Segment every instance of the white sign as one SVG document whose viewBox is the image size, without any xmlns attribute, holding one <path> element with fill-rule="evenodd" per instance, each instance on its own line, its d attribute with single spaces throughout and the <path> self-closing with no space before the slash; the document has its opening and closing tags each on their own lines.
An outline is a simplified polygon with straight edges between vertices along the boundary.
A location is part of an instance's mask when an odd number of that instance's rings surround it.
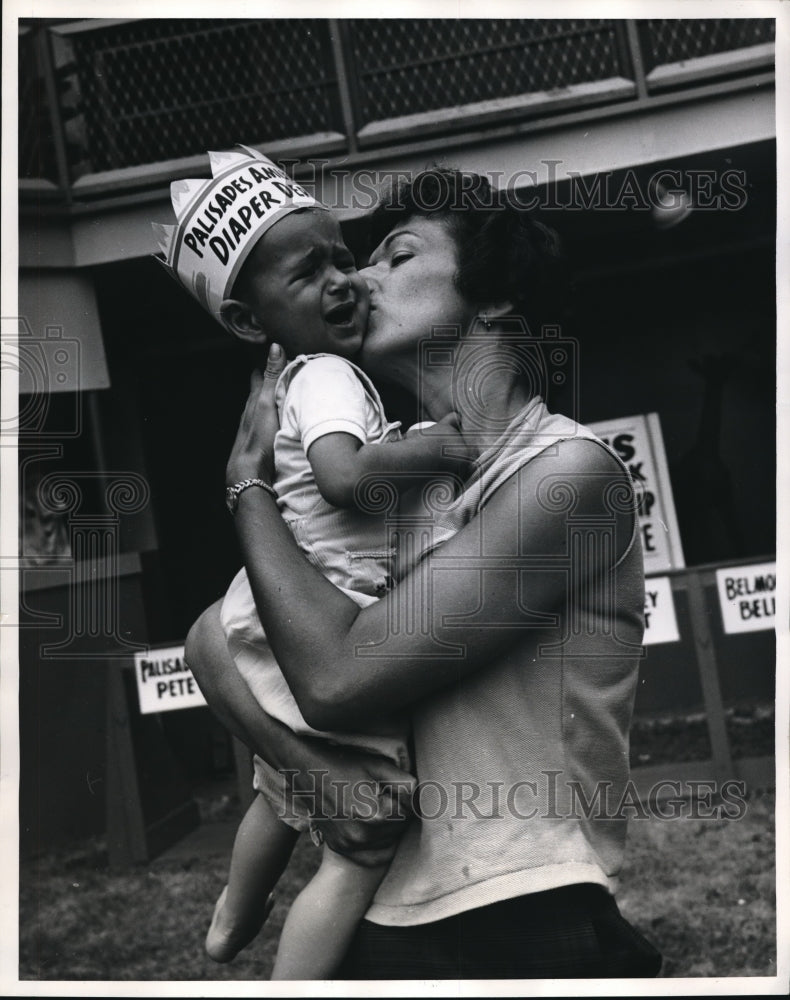
<svg viewBox="0 0 790 1000">
<path fill-rule="evenodd" d="M 678 629 L 675 608 L 670 579 L 666 577 L 648 578 L 645 582 L 645 630 L 643 644 L 647 645 L 680 641 L 680 637 Z"/>
<path fill-rule="evenodd" d="M 639 516 L 646 574 L 657 573 L 685 566 L 668 469 L 658 415 L 651 413 L 589 424 L 590 429 L 610 446 L 629 469 L 636 489 L 639 502 Z"/>
<path fill-rule="evenodd" d="M 144 653 L 135 653 L 135 668 L 140 709 L 141 714 L 145 714 L 203 706 L 206 702 L 193 675 L 185 663 L 183 645 L 151 649 Z"/>
<path fill-rule="evenodd" d="M 776 562 L 720 568 L 715 572 L 725 634 L 729 634 L 771 629 L 775 627 L 776 604 L 775 592 L 776 584 Z"/>
</svg>

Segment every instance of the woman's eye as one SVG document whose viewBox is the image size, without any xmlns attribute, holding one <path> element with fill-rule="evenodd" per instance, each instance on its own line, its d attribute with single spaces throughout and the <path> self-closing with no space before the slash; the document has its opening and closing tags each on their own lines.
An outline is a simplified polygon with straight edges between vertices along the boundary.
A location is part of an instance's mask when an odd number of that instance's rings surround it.
<svg viewBox="0 0 790 1000">
<path fill-rule="evenodd" d="M 391 266 L 396 266 L 411 258 L 414 255 L 410 252 L 400 251 L 393 254 L 391 260 Z"/>
</svg>

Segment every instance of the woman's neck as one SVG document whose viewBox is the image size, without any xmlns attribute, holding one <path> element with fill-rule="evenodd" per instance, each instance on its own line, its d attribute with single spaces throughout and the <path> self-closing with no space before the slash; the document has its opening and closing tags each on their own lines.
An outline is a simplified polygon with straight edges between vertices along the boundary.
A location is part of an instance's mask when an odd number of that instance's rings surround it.
<svg viewBox="0 0 790 1000">
<path fill-rule="evenodd" d="M 453 411 L 459 414 L 464 436 L 482 452 L 499 438 L 509 424 L 533 397 L 514 363 L 509 363 L 505 352 L 498 352 L 492 343 L 493 354 L 487 349 L 481 356 L 475 345 L 462 344 L 455 350 L 452 364 L 424 365 L 420 374 L 420 402 L 425 419 L 438 420 Z"/>
</svg>

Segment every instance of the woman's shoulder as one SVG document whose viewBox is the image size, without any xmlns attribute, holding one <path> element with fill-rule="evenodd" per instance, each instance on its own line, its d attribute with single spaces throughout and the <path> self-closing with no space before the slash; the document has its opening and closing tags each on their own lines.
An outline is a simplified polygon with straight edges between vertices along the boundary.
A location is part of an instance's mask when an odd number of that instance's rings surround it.
<svg viewBox="0 0 790 1000">
<path fill-rule="evenodd" d="M 557 453 L 561 456 L 565 465 L 569 467 L 577 467 L 581 470 L 608 472 L 618 476 L 622 474 L 628 476 L 628 470 L 618 455 L 602 440 L 586 428 L 580 428 L 587 433 L 581 433 L 561 439 L 556 444 Z"/>
<path fill-rule="evenodd" d="M 619 459 L 589 428 L 562 414 L 550 412 L 540 397 L 535 397 L 523 412 L 505 431 L 495 445 L 482 454 L 478 462 L 480 473 L 481 503 L 485 504 L 490 495 L 509 479 L 532 476 L 566 475 L 575 471 L 602 472 L 608 470 L 616 474 L 626 470 Z"/>
<path fill-rule="evenodd" d="M 617 454 L 604 442 L 590 432 L 558 439 L 534 456 L 532 460 L 519 465 L 512 480 L 519 483 L 522 491 L 527 483 L 534 484 L 530 491 L 539 501 L 541 496 L 558 496 L 564 492 L 573 499 L 573 506 L 602 503 L 609 506 L 617 496 L 617 511 L 632 512 L 636 509 L 633 480 L 627 468 Z"/>
<path fill-rule="evenodd" d="M 589 427 L 572 418 L 560 413 L 552 413 L 543 403 L 536 407 L 533 425 L 526 428 L 535 438 L 535 457 L 546 456 L 556 456 L 561 458 L 561 464 L 569 470 L 575 468 L 590 472 L 611 473 L 618 477 L 624 475 L 631 480 L 628 470 L 616 452 Z"/>
</svg>

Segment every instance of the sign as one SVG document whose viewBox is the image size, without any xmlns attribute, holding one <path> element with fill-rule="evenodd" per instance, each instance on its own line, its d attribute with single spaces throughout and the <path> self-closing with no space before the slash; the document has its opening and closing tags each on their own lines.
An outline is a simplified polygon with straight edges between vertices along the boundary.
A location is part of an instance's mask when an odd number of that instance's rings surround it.
<svg viewBox="0 0 790 1000">
<path fill-rule="evenodd" d="M 776 562 L 720 568 L 715 573 L 724 629 L 727 634 L 773 629 L 775 625 L 776 605 Z"/>
<path fill-rule="evenodd" d="M 677 622 L 671 584 L 669 577 L 656 577 L 645 580 L 645 630 L 643 644 L 647 645 L 674 642 L 679 641 L 680 637 Z"/>
<path fill-rule="evenodd" d="M 639 503 L 639 520 L 642 538 L 646 574 L 659 573 L 685 566 L 665 452 L 658 414 L 651 413 L 589 424 L 590 429 L 610 446 L 628 468 L 634 482 Z"/>
<path fill-rule="evenodd" d="M 190 708 L 207 705 L 194 677 L 184 661 L 184 646 L 173 646 L 151 649 L 145 652 L 135 654 L 135 668 L 140 709 L 141 714 L 145 714 Z"/>
<path fill-rule="evenodd" d="M 243 263 L 264 232 L 285 215 L 303 207 L 316 206 L 316 201 L 307 191 L 289 179 L 283 170 L 255 149 L 241 146 L 229 151 L 209 151 L 212 179 L 175 180 L 171 184 L 171 199 L 177 220 L 176 226 L 153 223 L 154 233 L 164 258 L 159 258 L 165 267 L 223 325 L 220 306 L 230 293 Z"/>
</svg>

